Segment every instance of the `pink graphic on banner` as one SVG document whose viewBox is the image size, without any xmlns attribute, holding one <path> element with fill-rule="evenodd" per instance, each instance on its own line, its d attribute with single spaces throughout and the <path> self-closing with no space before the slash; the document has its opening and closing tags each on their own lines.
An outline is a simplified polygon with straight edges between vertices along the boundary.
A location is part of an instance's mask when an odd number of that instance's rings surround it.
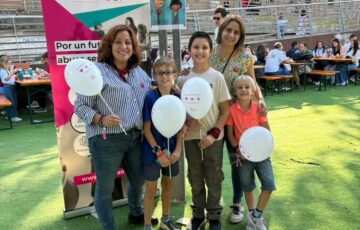
<svg viewBox="0 0 360 230">
<path fill-rule="evenodd" d="M 74 176 L 74 180 L 73 181 L 74 185 L 78 186 L 79 185 L 93 183 L 97 182 L 96 181 L 96 174 L 94 173 L 89 173 L 91 174 L 87 174 L 76 176 Z M 125 175 L 125 173 L 123 169 L 122 168 L 118 168 L 116 175 L 116 177 L 124 177 Z"/>
<path fill-rule="evenodd" d="M 67 62 L 71 60 L 65 56 L 71 54 L 80 54 L 93 53 L 96 57 L 96 51 L 88 51 L 84 50 L 74 51 L 72 50 L 66 51 L 66 46 L 60 47 L 65 51 L 57 53 L 55 43 L 57 41 L 67 41 L 88 40 L 92 40 L 95 42 L 99 40 L 98 36 L 79 21 L 70 13 L 60 5 L 57 2 L 48 0 L 49 1 L 42 1 L 42 6 L 44 19 L 44 23 L 47 41 L 47 47 L 51 74 L 53 101 L 54 105 L 55 123 L 56 127 L 59 127 L 69 122 L 73 112 L 73 107 L 69 100 L 63 100 L 69 97 L 68 96 L 69 87 L 67 85 L 64 78 L 64 71 L 65 65 L 58 65 L 57 55 L 62 56 L 61 54 L 64 54 L 61 61 Z M 60 45 L 57 44 L 59 50 Z"/>
</svg>

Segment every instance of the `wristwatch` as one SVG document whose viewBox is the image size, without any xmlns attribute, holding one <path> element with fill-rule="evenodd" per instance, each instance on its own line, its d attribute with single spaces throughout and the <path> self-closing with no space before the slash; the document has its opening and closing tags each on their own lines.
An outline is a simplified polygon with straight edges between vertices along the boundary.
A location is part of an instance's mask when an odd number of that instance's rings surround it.
<svg viewBox="0 0 360 230">
<path fill-rule="evenodd" d="M 155 146 L 152 150 L 153 153 L 155 154 L 160 151 L 161 151 L 161 147 L 159 146 Z"/>
</svg>

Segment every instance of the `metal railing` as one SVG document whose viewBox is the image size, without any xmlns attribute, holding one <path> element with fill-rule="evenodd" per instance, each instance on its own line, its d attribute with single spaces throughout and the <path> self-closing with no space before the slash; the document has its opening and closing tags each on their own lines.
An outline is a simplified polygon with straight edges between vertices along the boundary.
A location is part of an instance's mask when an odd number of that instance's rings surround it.
<svg viewBox="0 0 360 230">
<path fill-rule="evenodd" d="M 248 41 L 246 42 L 279 39 L 281 39 L 278 26 L 278 18 L 281 13 L 287 21 L 284 27 L 285 37 L 295 36 L 298 31 L 299 23 L 299 16 L 302 10 L 306 11 L 305 27 L 306 35 L 322 34 L 329 33 L 341 33 L 345 31 L 360 30 L 360 0 L 354 0 L 352 1 L 335 1 L 331 2 L 325 1 L 309 3 L 263 6 L 247 8 L 228 8 L 229 13 L 241 14 L 245 23 Z M 215 30 L 212 21 L 213 8 L 208 10 L 191 10 L 187 11 L 187 29 L 182 33 L 190 34 L 197 30 L 202 30 L 211 33 Z"/>
<path fill-rule="evenodd" d="M 275 3 L 290 2 L 290 0 L 277 1 L 273 0 L 272 6 L 265 6 L 246 8 L 228 8 L 228 12 L 242 15 L 245 23 L 247 32 L 246 43 L 258 42 L 282 39 L 277 23 L 278 17 L 281 13 L 287 21 L 284 28 L 285 38 L 295 37 L 299 26 L 299 15 L 302 10 L 306 10 L 306 18 L 305 22 L 306 32 L 305 36 L 322 34 L 337 33 L 360 30 L 360 0 L 327 2 L 323 0 L 313 1 L 309 4 L 304 3 L 298 4 L 275 5 Z M 32 16 L 26 15 L 0 15 L 0 54 L 6 53 L 11 56 L 14 62 L 34 61 L 46 51 L 46 43 L 42 15 L 36 15 Z M 214 28 L 212 19 L 213 9 L 206 10 L 188 10 L 186 14 L 187 18 L 187 29 L 181 31 L 182 37 L 182 44 L 187 44 L 189 35 L 196 31 L 201 30 L 213 34 Z M 40 0 L 22 0 L 27 10 L 32 9 L 34 3 L 34 12 L 41 12 Z M 154 47 L 158 47 L 158 38 L 157 34 L 152 34 L 152 43 Z M 173 43 L 170 39 L 169 44 Z M 2 4 L 6 1 L 1 1 Z"/>
</svg>

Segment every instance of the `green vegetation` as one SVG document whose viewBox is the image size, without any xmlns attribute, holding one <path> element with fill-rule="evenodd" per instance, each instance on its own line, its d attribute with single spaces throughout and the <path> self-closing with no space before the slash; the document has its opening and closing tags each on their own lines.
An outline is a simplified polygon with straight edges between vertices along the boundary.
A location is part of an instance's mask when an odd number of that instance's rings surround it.
<svg viewBox="0 0 360 230">
<path fill-rule="evenodd" d="M 360 86 L 354 86 L 330 88 L 326 91 L 318 92 L 309 87 L 305 92 L 296 92 L 270 96 L 266 98 L 269 109 L 269 120 L 275 140 L 275 150 L 272 157 L 277 189 L 273 194 L 265 214 L 265 222 L 269 229 L 284 230 L 321 229 L 357 229 L 360 222 L 360 194 L 358 190 L 360 178 Z M 84 230 L 101 229 L 96 219 L 91 216 L 83 216 L 64 221 L 62 212 L 63 204 L 59 159 L 58 160 L 54 123 L 31 125 L 26 120 L 16 124 L 13 130 L 0 131 L 0 195 L 1 199 L 0 212 L 0 229 L 6 230 L 29 229 L 61 230 L 65 229 Z M 224 207 L 222 223 L 224 229 L 245 229 L 246 219 L 239 225 L 230 225 L 227 220 L 232 194 L 228 158 L 224 157 L 225 180 L 223 184 L 223 194 L 222 203 Z M 186 186 L 186 204 L 173 204 L 172 214 L 178 217 L 191 217 L 190 205 L 191 199 L 190 187 Z M 121 207 L 114 210 L 119 229 L 142 229 L 142 226 L 127 226 L 127 207 Z M 157 199 L 156 217 L 161 215 L 161 201 Z M 0 123 L 4 124 L 3 117 L 0 117 Z"/>
</svg>

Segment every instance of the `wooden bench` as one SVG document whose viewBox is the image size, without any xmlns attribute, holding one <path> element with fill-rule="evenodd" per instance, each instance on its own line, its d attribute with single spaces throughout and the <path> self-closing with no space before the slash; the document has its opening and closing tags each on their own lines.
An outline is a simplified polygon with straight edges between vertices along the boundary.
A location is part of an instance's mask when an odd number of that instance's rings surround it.
<svg viewBox="0 0 360 230">
<path fill-rule="evenodd" d="M 7 117 L 9 121 L 9 126 L 10 124 L 9 128 L 1 128 L 0 130 L 3 130 L 12 129 L 13 127 L 12 121 L 9 115 L 9 111 L 8 113 L 7 108 L 13 104 L 4 96 L 6 95 L 0 95 L 0 110 L 5 109 L 5 111 L 7 111 Z"/>
<path fill-rule="evenodd" d="M 360 68 L 354 68 L 356 69 L 352 69 L 351 71 L 355 71 L 356 73 L 355 80 L 354 84 L 357 85 L 358 80 L 360 84 Z"/>
<path fill-rule="evenodd" d="M 273 82 L 271 83 L 275 82 L 275 85 L 276 83 L 279 89 L 279 86 L 279 80 L 291 78 L 293 76 L 281 75 L 272 75 L 270 76 L 264 76 L 256 77 L 260 80 L 265 80 L 265 87 L 264 96 L 268 95 L 267 94 L 268 82 Z M 271 95 L 273 95 L 274 89 L 274 87 L 271 92 Z M 280 90 L 278 92 L 279 94 Z"/>
<path fill-rule="evenodd" d="M 305 74 L 308 75 L 314 75 L 320 78 L 320 84 L 318 86 L 317 90 L 321 92 L 322 84 L 324 85 L 324 90 L 326 90 L 327 84 L 327 77 L 335 77 L 336 74 L 340 72 L 341 71 L 336 71 L 318 70 L 312 70 L 309 72 Z M 304 86 L 305 88 L 305 83 Z M 305 78 L 306 80 L 306 77 Z"/>
</svg>

